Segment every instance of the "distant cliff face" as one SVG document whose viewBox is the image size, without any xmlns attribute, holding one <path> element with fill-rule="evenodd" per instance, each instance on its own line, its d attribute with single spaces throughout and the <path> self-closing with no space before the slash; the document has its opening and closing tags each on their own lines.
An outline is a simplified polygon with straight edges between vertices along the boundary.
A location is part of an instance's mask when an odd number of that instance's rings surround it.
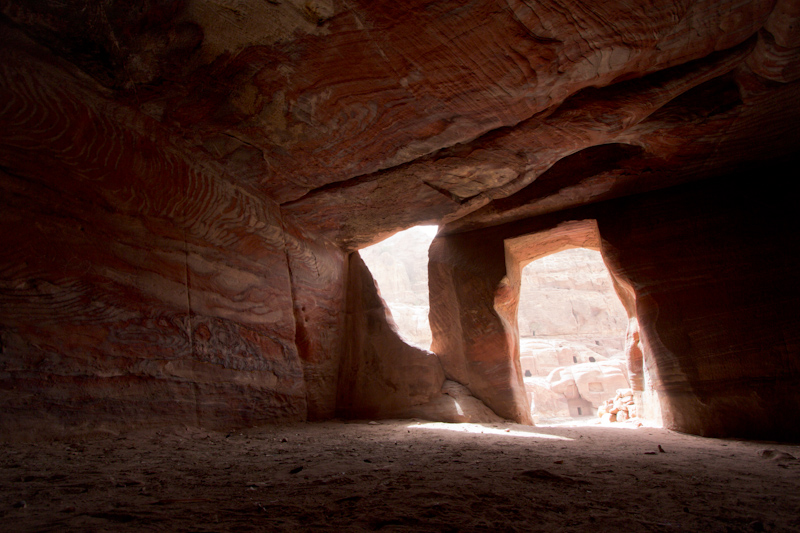
<svg viewBox="0 0 800 533">
<path fill-rule="evenodd" d="M 621 354 L 627 323 L 627 315 L 614 290 L 611 279 L 599 252 L 585 249 L 571 249 L 531 262 L 524 268 L 518 315 L 523 357 L 535 356 L 542 359 L 533 374 L 544 375 L 557 366 L 588 361 L 588 357 L 604 358 Z M 399 333 L 410 343 L 427 349 L 430 345 L 431 335 L 428 320 L 427 251 L 435 232 L 435 227 L 417 227 L 401 232 L 382 242 L 359 252 L 375 278 L 382 297 L 387 303 Z"/>
<path fill-rule="evenodd" d="M 418 226 L 398 233 L 382 242 L 362 250 L 359 253 L 373 275 L 382 297 L 386 302 L 400 334 L 408 342 L 418 347 L 429 349 L 431 342 L 431 332 L 428 320 L 429 307 L 428 296 L 428 249 L 437 229 L 435 226 Z"/>
<path fill-rule="evenodd" d="M 601 361 L 610 358 L 622 358 L 628 319 L 624 308 L 614 290 L 611 278 L 599 252 L 580 248 L 576 248 L 553 254 L 528 264 L 522 271 L 522 282 L 518 313 L 518 324 L 520 332 L 520 363 L 525 377 L 544 377 L 559 367 Z"/>
<path fill-rule="evenodd" d="M 612 281 L 602 260 L 600 252 L 584 249 L 572 249 L 548 256 L 528 264 L 522 271 L 522 286 L 518 314 L 518 323 L 521 337 L 538 337 L 542 336 L 623 337 L 627 323 L 627 315 L 613 288 Z"/>
</svg>

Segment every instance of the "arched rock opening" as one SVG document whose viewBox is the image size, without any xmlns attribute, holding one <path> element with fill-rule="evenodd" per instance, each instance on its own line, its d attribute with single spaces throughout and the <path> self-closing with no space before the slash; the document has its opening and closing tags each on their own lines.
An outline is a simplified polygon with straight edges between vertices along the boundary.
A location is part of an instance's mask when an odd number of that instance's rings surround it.
<svg viewBox="0 0 800 533">
<path fill-rule="evenodd" d="M 438 353 L 449 378 L 464 384 L 495 411 L 523 423 L 530 423 L 530 406 L 525 395 L 519 356 L 519 330 L 517 322 L 522 267 L 535 260 L 570 248 L 602 249 L 596 220 L 571 220 L 540 231 L 504 239 L 495 235 L 492 255 L 485 248 L 490 239 L 463 239 L 457 234 L 435 240 L 431 250 L 430 280 L 431 286 L 431 320 L 434 338 L 433 350 Z M 627 280 L 610 271 L 617 291 L 629 316 L 628 339 L 632 339 L 638 330 L 632 291 Z M 641 369 L 643 354 L 638 344 L 629 340 L 626 344 L 626 354 L 630 368 Z M 637 372 L 634 387 L 640 398 L 645 384 Z"/>
<path fill-rule="evenodd" d="M 429 270 L 433 345 L 447 376 L 469 387 L 473 394 L 502 416 L 522 422 L 529 422 L 518 360 L 516 330 L 513 320 L 517 297 L 516 285 L 524 236 L 533 235 L 542 247 L 576 244 L 601 249 L 621 299 L 633 320 L 628 330 L 627 349 L 633 386 L 641 393 L 645 416 L 671 429 L 709 436 L 789 436 L 799 434 L 794 423 L 800 409 L 794 389 L 797 383 L 797 319 L 793 309 L 798 293 L 796 277 L 791 274 L 797 239 L 786 197 L 747 187 L 752 172 L 744 171 L 714 180 L 690 184 L 471 231 L 449 233 L 446 226 L 431 246 Z M 586 220 L 597 220 L 597 233 L 585 231 Z M 759 170 L 780 176 L 778 166 Z"/>
<path fill-rule="evenodd" d="M 606 267 L 600 251 L 579 247 L 571 247 L 521 265 L 521 281 L 517 319 L 520 335 L 520 362 L 525 373 L 523 377 L 535 423 L 563 421 L 564 417 L 592 416 L 620 391 L 630 390 L 625 348 L 626 331 L 630 323 L 628 314 L 615 291 L 613 278 Z M 635 405 L 625 411 L 620 417 L 608 415 L 608 421 L 626 420 L 629 415 L 638 416 Z M 629 402 L 633 404 L 632 393 Z"/>
</svg>

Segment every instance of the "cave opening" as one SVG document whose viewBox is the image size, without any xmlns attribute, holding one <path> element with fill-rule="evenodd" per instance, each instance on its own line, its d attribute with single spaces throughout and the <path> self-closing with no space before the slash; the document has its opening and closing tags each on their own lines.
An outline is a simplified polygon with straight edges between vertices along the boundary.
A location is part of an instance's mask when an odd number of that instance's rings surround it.
<svg viewBox="0 0 800 533">
<path fill-rule="evenodd" d="M 529 263 L 522 269 L 517 322 L 520 335 L 520 361 L 534 423 L 546 423 L 593 415 L 606 401 L 615 397 L 616 391 L 630 389 L 625 352 L 626 331 L 628 323 L 627 313 L 615 291 L 613 281 L 599 251 L 583 248 L 572 248 L 545 256 Z M 627 408 L 621 418 L 629 415 Z"/>
<path fill-rule="evenodd" d="M 428 250 L 438 230 L 438 226 L 420 225 L 401 231 L 382 241 L 358 251 L 373 276 L 381 297 L 385 302 L 387 312 L 397 329 L 398 333 L 405 342 L 415 347 L 430 350 L 432 335 L 429 320 L 428 261 Z"/>
</svg>

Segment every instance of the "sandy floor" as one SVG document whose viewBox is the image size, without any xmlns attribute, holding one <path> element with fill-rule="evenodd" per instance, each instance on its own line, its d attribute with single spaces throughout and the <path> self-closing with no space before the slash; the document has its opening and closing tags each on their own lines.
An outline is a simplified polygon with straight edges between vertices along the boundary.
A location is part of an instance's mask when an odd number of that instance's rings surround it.
<svg viewBox="0 0 800 533">
<path fill-rule="evenodd" d="M 550 426 L 443 424 L 412 421 L 384 421 L 379 424 L 334 422 L 263 428 L 229 435 L 198 430 L 143 432 L 49 443 L 4 445 L 0 468 L 0 528 L 4 531 L 361 531 L 800 531 L 800 460 L 800 446 L 705 439 L 648 427 Z"/>
</svg>

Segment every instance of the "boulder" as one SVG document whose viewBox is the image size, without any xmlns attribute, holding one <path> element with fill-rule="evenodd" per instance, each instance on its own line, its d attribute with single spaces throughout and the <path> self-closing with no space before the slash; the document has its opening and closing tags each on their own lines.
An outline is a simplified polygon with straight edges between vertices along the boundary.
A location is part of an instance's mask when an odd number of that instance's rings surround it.
<svg viewBox="0 0 800 533">
<path fill-rule="evenodd" d="M 602 417 L 607 413 L 616 415 L 616 421 L 622 422 L 632 418 L 638 417 L 638 410 L 633 392 L 630 388 L 617 389 L 615 397 L 604 401 L 598 409 L 598 416 Z"/>
<path fill-rule="evenodd" d="M 531 414 L 541 417 L 569 417 L 569 406 L 565 396 L 550 389 L 546 381 L 540 379 L 530 378 L 526 378 L 524 381 L 529 400 L 531 407 Z"/>
<path fill-rule="evenodd" d="M 449 380 L 445 380 L 442 386 L 441 393 L 426 403 L 402 410 L 396 413 L 397 417 L 407 418 L 412 417 L 435 421 L 454 423 L 500 423 L 505 421 L 486 406 L 483 402 L 472 395 L 468 388 L 456 382 Z"/>
<path fill-rule="evenodd" d="M 616 422 L 616 414 L 609 413 L 605 413 L 601 418 L 601 422 L 604 423 L 609 423 Z"/>
<path fill-rule="evenodd" d="M 547 378 L 552 391 L 560 393 L 573 400 L 576 395 L 591 403 L 593 407 L 599 407 L 608 396 L 608 391 L 614 390 L 620 387 L 627 387 L 628 383 L 626 375 L 627 371 L 624 362 L 611 360 L 592 363 L 584 363 L 556 369 Z"/>
</svg>

